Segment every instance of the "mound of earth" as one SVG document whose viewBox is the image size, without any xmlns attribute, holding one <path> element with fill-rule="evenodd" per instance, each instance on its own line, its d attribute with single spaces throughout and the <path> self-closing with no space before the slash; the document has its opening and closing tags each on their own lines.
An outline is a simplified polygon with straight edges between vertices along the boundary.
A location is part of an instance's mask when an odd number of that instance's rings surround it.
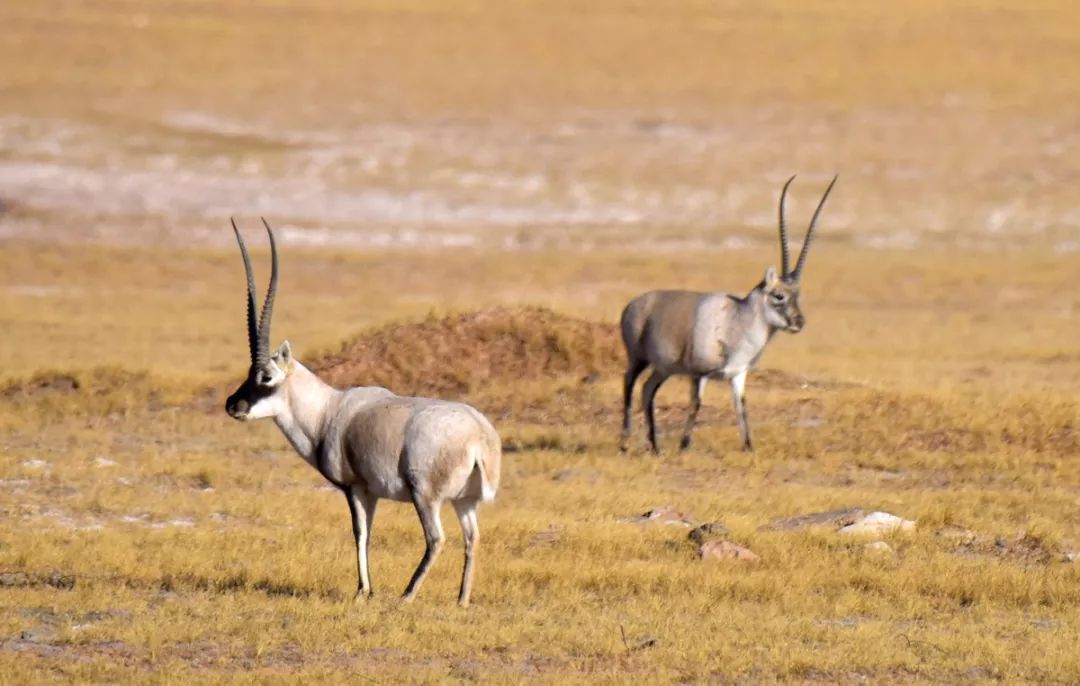
<svg viewBox="0 0 1080 686">
<path fill-rule="evenodd" d="M 313 362 L 311 369 L 337 388 L 359 385 L 382 385 L 400 394 L 431 395 L 445 397 L 465 394 L 497 378 L 527 379 L 571 375 L 587 378 L 622 374 L 625 366 L 625 356 L 616 324 L 593 322 L 567 316 L 539 307 L 500 307 L 441 318 L 432 317 L 422 322 L 395 324 L 361 335 L 343 345 L 341 350 Z"/>
</svg>

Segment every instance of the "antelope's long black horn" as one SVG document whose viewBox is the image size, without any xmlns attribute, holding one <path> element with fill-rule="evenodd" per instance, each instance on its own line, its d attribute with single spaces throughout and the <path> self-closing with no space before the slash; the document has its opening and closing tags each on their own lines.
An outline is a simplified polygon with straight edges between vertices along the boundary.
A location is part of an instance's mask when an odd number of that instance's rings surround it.
<svg viewBox="0 0 1080 686">
<path fill-rule="evenodd" d="M 262 309 L 258 327 L 258 342 L 259 362 L 264 364 L 270 360 L 270 328 L 273 306 L 278 283 L 278 260 L 274 235 L 271 228 L 263 217 L 262 221 L 268 232 L 271 249 L 271 275 L 267 293 Z"/>
<path fill-rule="evenodd" d="M 838 173 L 829 184 L 813 215 L 803 243 L 797 263 L 792 275 L 795 281 L 799 280 L 807 256 L 812 242 L 813 234 L 819 216 L 832 189 L 838 178 Z"/>
<path fill-rule="evenodd" d="M 256 319 L 256 289 L 250 257 L 234 219 L 230 218 L 231 223 L 242 254 L 246 276 L 247 286 L 247 317 L 249 346 L 252 363 L 256 362 L 258 356 L 259 344 L 258 331 Z"/>
<path fill-rule="evenodd" d="M 779 234 L 782 257 L 782 262 L 781 277 L 788 277 L 790 266 L 788 241 L 786 225 L 785 210 L 785 204 L 787 192 L 789 187 L 796 177 L 794 174 L 785 184 L 783 188 L 779 204 Z"/>
</svg>

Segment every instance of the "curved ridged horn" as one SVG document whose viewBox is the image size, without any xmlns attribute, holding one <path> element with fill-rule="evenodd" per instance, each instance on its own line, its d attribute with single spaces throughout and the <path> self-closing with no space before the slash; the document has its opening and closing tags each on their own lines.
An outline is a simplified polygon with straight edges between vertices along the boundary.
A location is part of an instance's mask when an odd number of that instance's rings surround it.
<svg viewBox="0 0 1080 686">
<path fill-rule="evenodd" d="M 792 277 L 796 282 L 799 280 L 812 240 L 814 228 L 825 203 L 832 189 L 838 178 L 838 173 L 829 184 L 813 215 L 806 234 L 795 269 L 792 273 Z"/>
<path fill-rule="evenodd" d="M 790 266 L 788 241 L 785 217 L 785 202 L 787 193 L 789 187 L 796 177 L 794 174 L 784 185 L 779 203 L 779 233 L 782 257 L 782 262 L 781 277 L 788 277 Z"/>
<path fill-rule="evenodd" d="M 259 344 L 258 329 L 256 319 L 256 288 L 249 254 L 234 219 L 230 218 L 242 255 L 246 274 L 247 288 L 247 317 L 249 346 L 252 364 L 258 357 Z"/>
<path fill-rule="evenodd" d="M 270 326 L 274 301 L 278 283 L 278 261 L 274 236 L 273 232 L 265 218 L 261 218 L 263 223 L 267 230 L 269 237 L 271 249 L 271 275 L 268 289 L 262 309 L 258 327 L 258 362 L 262 364 L 269 362 L 270 356 Z"/>
</svg>

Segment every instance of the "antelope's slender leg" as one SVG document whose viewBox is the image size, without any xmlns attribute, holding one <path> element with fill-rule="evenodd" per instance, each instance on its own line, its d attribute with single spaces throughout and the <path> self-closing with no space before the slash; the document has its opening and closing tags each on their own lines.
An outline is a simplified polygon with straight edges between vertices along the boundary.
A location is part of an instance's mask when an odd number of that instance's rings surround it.
<svg viewBox="0 0 1080 686">
<path fill-rule="evenodd" d="M 458 602 L 460 606 L 465 607 L 469 605 L 474 576 L 474 565 L 480 536 L 476 511 L 476 501 L 471 500 L 454 501 L 453 504 L 461 525 L 464 541 L 464 564 Z"/>
<path fill-rule="evenodd" d="M 658 371 L 654 370 L 645 383 L 643 390 L 643 402 L 647 425 L 649 442 L 653 453 L 659 454 L 657 440 L 655 422 L 654 403 L 655 395 L 660 387 L 668 377 L 662 374 Z"/>
<path fill-rule="evenodd" d="M 696 419 L 701 406 L 703 393 L 707 381 L 707 377 L 703 376 L 691 377 L 691 383 L 690 387 L 691 395 L 691 406 L 680 443 L 680 449 L 685 450 L 689 448 L 691 444 L 691 434 L 696 422 Z"/>
<path fill-rule="evenodd" d="M 735 412 L 737 416 L 739 428 L 743 441 L 743 451 L 753 451 L 749 425 L 746 410 L 744 391 L 747 371 L 736 375 L 731 378 L 731 388 Z"/>
<path fill-rule="evenodd" d="M 640 375 L 648 366 L 648 362 L 644 360 L 631 360 L 625 373 L 624 378 L 624 417 L 622 433 L 620 443 L 620 450 L 625 452 L 628 448 L 628 442 L 632 429 L 632 401 L 633 389 L 637 379 Z"/>
<path fill-rule="evenodd" d="M 440 552 L 444 541 L 444 535 L 439 512 L 441 503 L 426 502 L 419 494 L 413 494 L 413 501 L 423 528 L 426 542 L 426 550 L 406 589 L 403 597 L 406 601 L 410 601 L 414 598 L 432 563 Z"/>
<path fill-rule="evenodd" d="M 352 520 L 354 538 L 357 550 L 358 588 L 355 598 L 369 597 L 373 592 L 370 576 L 368 551 L 370 543 L 370 534 L 376 509 L 377 499 L 353 485 L 346 493 Z"/>
</svg>

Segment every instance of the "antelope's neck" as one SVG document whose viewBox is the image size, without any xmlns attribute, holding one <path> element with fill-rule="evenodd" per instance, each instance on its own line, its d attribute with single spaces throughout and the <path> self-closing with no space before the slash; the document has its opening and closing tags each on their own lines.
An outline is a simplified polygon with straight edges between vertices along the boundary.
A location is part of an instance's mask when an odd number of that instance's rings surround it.
<svg viewBox="0 0 1080 686">
<path fill-rule="evenodd" d="M 328 385 L 297 361 L 293 360 L 293 368 L 287 381 L 286 409 L 274 418 L 278 426 L 299 454 L 310 464 L 317 466 L 318 457 L 316 453 L 326 432 L 327 420 L 340 392 Z"/>
<path fill-rule="evenodd" d="M 765 312 L 766 305 L 764 292 L 759 288 L 751 292 L 749 296 L 745 299 L 739 313 L 744 342 L 747 346 L 753 349 L 755 355 L 759 354 L 771 338 L 777 329 L 768 322 Z"/>
</svg>

